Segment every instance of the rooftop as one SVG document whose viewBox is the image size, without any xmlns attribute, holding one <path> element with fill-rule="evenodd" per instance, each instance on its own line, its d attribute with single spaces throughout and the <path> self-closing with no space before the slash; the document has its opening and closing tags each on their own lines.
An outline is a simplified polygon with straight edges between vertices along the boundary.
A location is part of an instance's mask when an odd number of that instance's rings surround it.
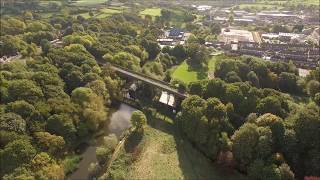
<svg viewBox="0 0 320 180">
<path fill-rule="evenodd" d="M 160 102 L 162 103 L 170 106 L 173 107 L 175 102 L 174 96 L 172 94 L 168 94 L 168 92 L 164 91 L 163 90 L 160 98 L 159 101 Z"/>
</svg>

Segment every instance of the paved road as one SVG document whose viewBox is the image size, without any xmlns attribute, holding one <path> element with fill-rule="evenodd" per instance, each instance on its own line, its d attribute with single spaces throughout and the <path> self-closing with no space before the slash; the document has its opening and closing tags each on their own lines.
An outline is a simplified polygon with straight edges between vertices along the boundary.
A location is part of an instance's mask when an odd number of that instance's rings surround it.
<svg viewBox="0 0 320 180">
<path fill-rule="evenodd" d="M 112 65 L 111 64 L 111 68 L 118 72 L 119 73 L 124 74 L 122 75 L 128 76 L 132 78 L 137 79 L 146 83 L 150 84 L 166 91 L 182 98 L 186 98 L 187 96 L 186 94 L 178 92 L 179 91 L 169 86 L 169 84 L 163 81 L 154 79 L 142 74 L 131 71 L 132 70 L 124 69 L 124 68 Z"/>
</svg>

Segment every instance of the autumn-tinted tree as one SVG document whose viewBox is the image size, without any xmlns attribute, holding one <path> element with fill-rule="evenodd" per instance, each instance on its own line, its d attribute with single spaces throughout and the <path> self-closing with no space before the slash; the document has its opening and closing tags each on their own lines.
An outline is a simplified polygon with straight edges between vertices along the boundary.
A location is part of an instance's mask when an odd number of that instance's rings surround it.
<svg viewBox="0 0 320 180">
<path fill-rule="evenodd" d="M 62 151 L 65 145 L 65 142 L 63 137 L 51 134 L 47 132 L 36 132 L 35 135 L 36 140 L 37 138 L 37 142 L 41 148 L 45 151 L 47 151 L 52 154 L 54 155 L 58 153 L 61 153 L 61 149 Z"/>
</svg>

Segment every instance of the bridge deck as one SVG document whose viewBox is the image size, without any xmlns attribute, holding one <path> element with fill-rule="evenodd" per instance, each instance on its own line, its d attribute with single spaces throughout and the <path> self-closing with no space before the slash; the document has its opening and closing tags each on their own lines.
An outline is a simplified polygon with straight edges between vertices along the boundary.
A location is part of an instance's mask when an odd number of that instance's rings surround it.
<svg viewBox="0 0 320 180">
<path fill-rule="evenodd" d="M 186 98 L 187 96 L 186 94 L 178 92 L 179 91 L 169 86 L 169 84 L 163 81 L 151 78 L 145 75 L 135 72 L 131 70 L 125 69 L 121 67 L 113 65 L 111 65 L 111 68 L 117 72 L 129 77 L 132 78 L 142 81 L 149 84 L 157 87 L 168 92 L 173 94 L 182 98 Z"/>
</svg>

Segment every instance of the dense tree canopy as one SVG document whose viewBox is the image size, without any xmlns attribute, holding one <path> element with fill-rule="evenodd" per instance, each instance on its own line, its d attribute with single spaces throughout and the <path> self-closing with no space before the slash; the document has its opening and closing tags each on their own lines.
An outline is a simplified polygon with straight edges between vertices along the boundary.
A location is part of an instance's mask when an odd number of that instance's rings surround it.
<svg viewBox="0 0 320 180">
<path fill-rule="evenodd" d="M 248 175 L 249 179 L 301 179 L 305 176 L 320 176 L 319 108 L 320 102 L 320 66 L 314 70 L 305 78 L 299 77 L 297 67 L 291 62 L 268 62 L 255 57 L 221 55 L 221 60 L 216 61 L 213 80 L 208 78 L 188 84 L 170 77 L 176 66 L 185 61 L 191 70 L 208 70 L 208 59 L 212 49 L 205 46 L 205 42 L 215 41 L 221 30 L 221 24 L 198 25 L 199 18 L 194 15 L 196 9 L 183 7 L 162 7 L 161 16 L 153 17 L 147 15 L 143 18 L 138 15 L 135 9 L 130 10 L 126 9 L 121 13 L 102 18 L 93 7 L 76 7 L 67 1 L 45 2 L 35 0 L 23 1 L 4 1 L 1 5 L 1 14 L 16 14 L 12 16 L 1 15 L 0 56 L 17 56 L 18 60 L 1 64 L 0 71 L 0 179 L 64 179 L 71 169 L 65 161 L 71 156 L 76 156 L 79 148 L 90 141 L 93 135 L 99 135 L 100 128 L 107 122 L 110 107 L 122 100 L 122 88 L 127 88 L 128 79 L 118 77 L 108 65 L 102 66 L 98 63 L 109 63 L 142 73 L 147 76 L 168 82 L 180 92 L 187 92 L 188 97 L 183 100 L 180 107 L 180 99 L 176 98 L 178 107 L 174 122 L 187 140 L 191 141 L 194 146 L 212 160 L 220 160 L 223 155 L 229 154 L 231 166 Z M 162 30 L 174 26 L 181 26 L 193 33 L 186 42 L 172 47 L 160 47 L 156 39 L 163 35 Z M 117 141 L 117 137 L 106 137 L 102 146 L 96 148 L 98 163 L 91 166 L 90 172 L 94 172 L 110 158 Z M 131 122 L 136 131 L 142 133 L 149 119 L 141 110 L 132 113 Z M 155 100 L 161 94 L 153 87 L 140 83 L 138 91 L 142 96 Z M 271 32 L 290 32 L 292 27 L 275 25 L 270 28 Z M 302 31 L 303 26 L 293 26 L 292 31 Z M 231 11 L 229 21 L 230 25 L 235 19 Z M 138 6 L 128 2 L 120 1 L 127 5 Z M 142 104 L 150 103 L 136 100 Z"/>
</svg>

